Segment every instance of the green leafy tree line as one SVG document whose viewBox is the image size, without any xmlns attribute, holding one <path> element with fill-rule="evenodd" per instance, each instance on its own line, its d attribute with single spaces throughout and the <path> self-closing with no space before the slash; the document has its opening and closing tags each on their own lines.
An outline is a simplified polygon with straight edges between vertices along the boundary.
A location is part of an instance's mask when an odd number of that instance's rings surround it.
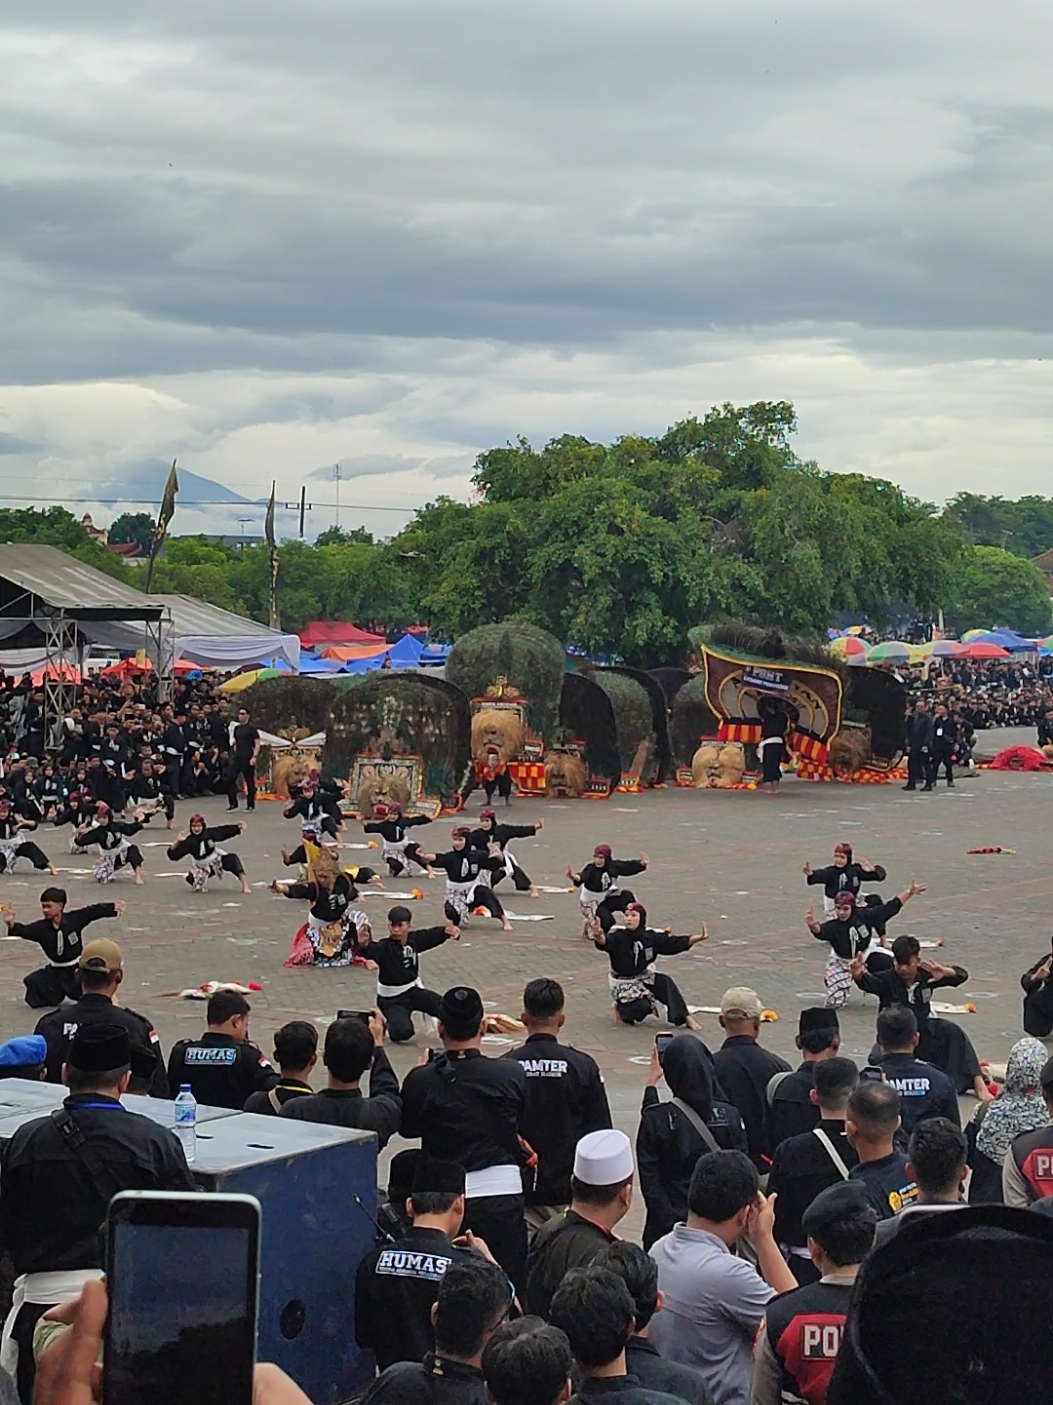
<svg viewBox="0 0 1053 1405">
<path fill-rule="evenodd" d="M 760 402 L 739 408 L 726 403 L 652 437 L 626 435 L 607 445 L 566 434 L 537 449 L 524 439 L 488 450 L 476 461 L 472 504 L 442 498 L 425 506 L 392 542 L 376 542 L 367 532 L 330 529 L 312 543 L 282 542 L 278 596 L 284 628 L 299 629 L 310 619 L 344 619 L 393 631 L 419 621 L 450 638 L 491 620 L 522 616 L 591 653 L 649 665 L 682 660 L 688 627 L 734 616 L 796 632 L 819 631 L 840 614 L 882 623 L 907 610 L 933 616 L 940 608 L 957 628 L 1005 624 L 1029 633 L 1050 632 L 1050 597 L 1042 575 L 1013 547 L 972 543 L 977 531 L 964 520 L 961 494 L 941 512 L 881 479 L 827 472 L 797 456 L 791 445 L 797 419 L 789 402 Z M 155 566 L 154 589 L 193 595 L 261 621 L 267 620 L 267 547 L 217 545 L 204 537 L 170 537 Z M 0 540 L 50 540 L 133 584 L 143 583 L 145 566 L 121 561 L 92 541 L 68 511 L 0 512 Z M 120 520 L 124 540 L 147 538 L 153 519 L 138 513 Z"/>
</svg>

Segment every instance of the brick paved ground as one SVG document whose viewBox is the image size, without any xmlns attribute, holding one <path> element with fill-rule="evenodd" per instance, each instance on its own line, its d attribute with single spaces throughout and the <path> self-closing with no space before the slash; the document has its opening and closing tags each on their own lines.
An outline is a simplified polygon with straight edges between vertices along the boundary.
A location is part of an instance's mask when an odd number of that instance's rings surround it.
<svg viewBox="0 0 1053 1405">
<path fill-rule="evenodd" d="M 676 790 L 566 803 L 516 801 L 508 817 L 517 823 L 546 818 L 540 837 L 514 847 L 537 882 L 560 885 L 567 862 L 582 865 L 597 842 L 610 842 L 619 857 L 649 851 L 652 867 L 634 885 L 654 924 L 690 932 L 705 918 L 712 938 L 694 953 L 664 961 L 693 1005 L 716 1005 L 727 985 L 751 984 L 782 1018 L 765 1029 L 764 1041 L 790 1057 L 797 1009 L 821 1001 L 825 949 L 806 932 L 801 918 L 811 895 L 799 871 L 805 858 L 818 866 L 840 838 L 889 870 L 888 897 L 916 878 L 930 887 L 889 930 L 945 940 L 941 957 L 967 966 L 971 978 L 958 999 L 975 998 L 979 1013 L 961 1017 L 982 1055 L 1001 1062 L 1020 1031 L 1019 975 L 1048 947 L 1049 822 L 1053 777 L 984 772 L 962 781 L 953 792 L 907 795 L 897 786 L 849 786 L 787 781 L 780 796 Z M 230 878 L 195 896 L 180 878 L 154 876 L 175 869 L 160 847 L 146 848 L 147 882 L 138 889 L 127 876 L 101 891 L 85 872 L 64 875 L 73 905 L 119 896 L 129 903 L 126 919 L 94 928 L 121 941 L 127 958 L 123 1002 L 153 1018 L 165 1043 L 201 1028 L 203 1006 L 164 998 L 164 992 L 212 979 L 259 980 L 265 991 L 253 999 L 253 1037 L 269 1052 L 272 1030 L 291 1017 L 309 1018 L 324 1026 L 338 1007 L 363 1007 L 371 998 L 374 978 L 365 971 L 284 970 L 282 962 L 305 907 L 271 895 L 260 885 L 243 899 Z M 596 1057 L 604 1069 L 617 1121 L 632 1131 L 656 1021 L 629 1030 L 612 1023 L 604 957 L 580 939 L 576 895 L 505 898 L 512 911 L 553 913 L 554 922 L 522 923 L 505 936 L 492 921 L 474 920 L 461 942 L 423 957 L 424 981 L 440 991 L 460 981 L 476 984 L 494 1009 L 518 1014 L 523 982 L 540 973 L 560 978 L 568 993 L 568 1037 Z M 279 848 L 297 834 L 274 803 L 260 805 L 238 847 L 254 886 L 280 872 Z M 22 1003 L 22 976 L 36 965 L 34 948 L 15 940 L 0 941 L 0 1037 L 31 1030 L 35 1018 Z M 875 1008 L 856 994 L 842 1020 L 846 1051 L 863 1057 L 872 1039 Z M 15 877 L 0 877 L 0 895 L 26 916 L 38 916 L 39 877 L 21 865 Z M 89 863 L 65 854 L 67 830 L 39 836 L 58 865 L 86 870 Z M 412 905 L 422 925 L 440 920 L 442 881 L 430 881 L 426 900 Z M 398 1072 L 407 1070 L 425 1041 L 422 1036 L 392 1053 Z M 1017 849 L 1016 855 L 966 857 L 967 848 L 996 844 Z M 388 901 L 377 895 L 366 900 L 381 929 Z M 225 822 L 225 801 L 205 804 L 210 821 Z M 707 1042 L 720 1042 L 715 1017 L 702 1016 Z M 445 842 L 450 825 L 444 820 L 427 833 Z M 181 804 L 176 826 L 185 824 L 190 807 Z M 147 840 L 164 841 L 156 820 Z"/>
</svg>

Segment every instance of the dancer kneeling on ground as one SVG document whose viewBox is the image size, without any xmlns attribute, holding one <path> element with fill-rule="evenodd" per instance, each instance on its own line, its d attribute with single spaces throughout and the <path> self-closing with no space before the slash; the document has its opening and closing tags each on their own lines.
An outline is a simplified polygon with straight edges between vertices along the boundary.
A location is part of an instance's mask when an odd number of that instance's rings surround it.
<svg viewBox="0 0 1053 1405">
<path fill-rule="evenodd" d="M 403 814 L 400 802 L 389 801 L 375 805 L 376 819 L 363 824 L 363 833 L 380 835 L 382 842 L 381 858 L 387 863 L 391 877 L 398 877 L 405 873 L 412 875 L 414 866 L 423 873 L 429 871 L 420 854 L 421 844 L 408 838 L 408 831 L 412 828 L 431 824 L 432 820 L 426 815 L 407 816 Z"/>
<path fill-rule="evenodd" d="M 78 999 L 81 993 L 78 982 L 78 963 L 83 950 L 83 929 L 97 920 L 121 917 L 126 910 L 123 902 L 106 902 L 66 911 L 67 893 L 63 888 L 49 887 L 42 892 L 40 899 L 42 919 L 28 923 L 17 923 L 14 907 L 0 907 L 0 916 L 7 926 L 8 935 L 35 942 L 40 946 L 48 960 L 48 965 L 23 977 L 26 1003 L 33 1009 L 60 1005 L 65 998 Z"/>
<path fill-rule="evenodd" d="M 493 879 L 493 888 L 505 877 L 511 877 L 518 892 L 528 892 L 533 898 L 539 895 L 531 879 L 518 864 L 513 854 L 507 848 L 508 842 L 513 839 L 533 837 L 544 827 L 544 820 L 540 819 L 534 824 L 521 825 L 497 824 L 494 810 L 488 808 L 481 811 L 479 819 L 479 827 L 472 831 L 470 838 L 471 846 L 478 849 L 487 849 L 494 844 L 498 846 L 505 860 L 504 872 L 497 872 Z"/>
<path fill-rule="evenodd" d="M 270 890 L 289 899 L 308 900 L 311 904 L 306 924 L 297 934 L 285 965 L 314 965 L 329 967 L 367 964 L 357 952 L 358 943 L 369 939 L 369 922 L 366 913 L 354 906 L 358 891 L 350 875 L 339 868 L 337 861 L 327 849 L 319 849 L 309 857 L 307 881 L 302 883 L 271 881 Z"/>
<path fill-rule="evenodd" d="M 831 949 L 823 976 L 827 992 L 825 1004 L 827 1008 L 842 1008 L 847 1004 L 851 988 L 853 963 L 858 957 L 868 963 L 868 969 L 878 969 L 891 965 L 891 960 L 882 950 L 882 944 L 875 935 L 875 930 L 884 926 L 890 918 L 896 915 L 910 898 L 926 891 L 925 886 L 912 882 L 909 887 L 886 904 L 858 906 L 853 892 L 847 888 L 836 893 L 834 917 L 820 925 L 812 907 L 805 914 L 806 925 L 815 938 L 829 942 Z"/>
<path fill-rule="evenodd" d="M 961 966 L 944 966 L 920 959 L 920 943 L 914 936 L 901 935 L 892 942 L 893 966 L 877 971 L 868 970 L 861 957 L 852 964 L 850 975 L 860 989 L 878 996 L 880 1010 L 899 1004 L 908 1006 L 915 1015 L 919 1037 L 916 1053 L 918 1058 L 935 1065 L 949 1075 L 958 1093 L 973 1092 L 981 1102 L 990 1101 L 992 1096 L 973 1045 L 963 1029 L 954 1022 L 930 1015 L 930 1007 L 933 989 L 958 987 L 969 980 L 968 972 Z"/>
<path fill-rule="evenodd" d="M 143 823 L 138 821 L 116 821 L 109 806 L 100 801 L 96 809 L 94 826 L 76 833 L 73 843 L 73 852 L 81 852 L 94 846 L 98 849 L 100 856 L 93 866 L 93 875 L 99 883 L 112 883 L 118 870 L 126 865 L 132 868 L 136 884 L 142 884 L 143 857 L 138 845 L 129 842 L 129 838 L 143 829 Z"/>
<path fill-rule="evenodd" d="M 228 853 L 217 847 L 219 842 L 235 837 L 245 830 L 245 822 L 208 827 L 204 815 L 196 814 L 190 817 L 188 831 L 181 832 L 173 845 L 166 850 L 169 859 L 178 860 L 188 856 L 191 860 L 191 866 L 185 880 L 195 892 L 205 892 L 209 877 L 220 878 L 225 871 L 238 878 L 242 893 L 247 894 L 251 891 L 241 859 L 236 853 Z"/>
<path fill-rule="evenodd" d="M 25 837 L 25 831 L 37 829 L 37 822 L 16 813 L 9 799 L 1 798 L 0 803 L 0 872 L 12 872 L 19 856 L 28 859 L 37 871 L 49 871 L 53 875 L 57 872 L 50 860 L 33 841 Z"/>
<path fill-rule="evenodd" d="M 491 888 L 479 876 L 485 871 L 488 875 L 504 869 L 505 861 L 495 843 L 493 852 L 469 847 L 470 831 L 467 826 L 455 826 L 451 833 L 452 850 L 437 854 L 421 854 L 421 859 L 431 866 L 445 872 L 447 880 L 444 911 L 448 920 L 459 926 L 467 922 L 476 907 L 483 907 L 494 919 L 501 921 L 503 931 L 511 931 L 512 927 L 498 898 Z"/>
<path fill-rule="evenodd" d="M 688 936 L 673 935 L 665 931 L 647 928 L 647 912 L 641 904 L 632 902 L 625 908 L 625 926 L 616 926 L 605 932 L 597 919 L 592 936 L 597 948 L 606 952 L 610 963 L 609 986 L 614 1003 L 615 1019 L 626 1024 L 634 1024 L 659 1013 L 659 1005 L 665 1006 L 669 1023 L 698 1031 L 700 1027 L 690 1016 L 680 990 L 669 976 L 652 969 L 657 956 L 680 954 L 708 938 L 707 924 L 702 923 L 699 933 Z"/>
<path fill-rule="evenodd" d="M 602 844 L 594 848 L 593 860 L 578 873 L 568 866 L 566 873 L 571 882 L 580 889 L 579 900 L 583 922 L 581 936 L 586 938 L 591 936 L 594 921 L 599 920 L 603 930 L 609 930 L 614 924 L 614 912 L 625 912 L 627 905 L 635 901 L 635 895 L 628 890 L 622 890 L 617 883 L 618 878 L 637 874 L 646 870 L 649 863 L 648 855 L 641 853 L 638 860 L 615 860 L 610 845 Z"/>
<path fill-rule="evenodd" d="M 411 930 L 412 914 L 406 906 L 395 906 L 388 911 L 388 937 L 376 941 L 370 935 L 360 948 L 362 955 L 377 968 L 377 1006 L 387 1022 L 388 1035 L 393 1042 L 404 1042 L 415 1035 L 412 1013 L 418 1011 L 437 1019 L 441 1010 L 442 996 L 424 987 L 419 975 L 419 955 L 450 940 L 460 940 L 460 928 L 451 921 L 443 927 Z"/>
</svg>

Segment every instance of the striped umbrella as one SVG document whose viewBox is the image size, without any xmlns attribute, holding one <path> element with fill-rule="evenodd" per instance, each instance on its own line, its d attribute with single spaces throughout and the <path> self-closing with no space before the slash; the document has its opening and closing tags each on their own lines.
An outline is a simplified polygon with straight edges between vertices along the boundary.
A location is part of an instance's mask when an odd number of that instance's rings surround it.
<svg viewBox="0 0 1053 1405">
<path fill-rule="evenodd" d="M 829 646 L 830 652 L 841 658 L 866 658 L 869 652 L 868 646 L 858 637 L 850 635 L 842 635 L 833 641 Z"/>
<path fill-rule="evenodd" d="M 960 657 L 971 659 L 1009 659 L 1011 655 L 1009 651 L 996 644 L 980 642 L 975 642 L 967 645 L 964 652 Z"/>
<path fill-rule="evenodd" d="M 926 657 L 947 658 L 962 656 L 968 646 L 954 640 L 942 639 L 931 641 L 918 647 L 920 654 Z"/>
</svg>

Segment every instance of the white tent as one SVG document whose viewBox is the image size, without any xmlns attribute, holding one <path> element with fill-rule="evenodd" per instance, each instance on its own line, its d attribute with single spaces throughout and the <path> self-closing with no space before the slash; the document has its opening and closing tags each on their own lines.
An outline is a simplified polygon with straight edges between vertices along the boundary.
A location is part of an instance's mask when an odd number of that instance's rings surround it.
<svg viewBox="0 0 1053 1405">
<path fill-rule="evenodd" d="M 162 633 L 163 647 L 169 664 L 182 658 L 204 667 L 232 671 L 278 658 L 284 659 L 293 671 L 299 670 L 300 642 L 297 635 L 279 632 L 210 604 L 184 595 L 157 593 L 143 598 L 164 607 L 166 614 Z M 94 642 L 106 648 L 133 652 L 145 647 L 152 653 L 144 631 L 133 623 L 108 622 L 92 625 L 91 636 Z"/>
</svg>

